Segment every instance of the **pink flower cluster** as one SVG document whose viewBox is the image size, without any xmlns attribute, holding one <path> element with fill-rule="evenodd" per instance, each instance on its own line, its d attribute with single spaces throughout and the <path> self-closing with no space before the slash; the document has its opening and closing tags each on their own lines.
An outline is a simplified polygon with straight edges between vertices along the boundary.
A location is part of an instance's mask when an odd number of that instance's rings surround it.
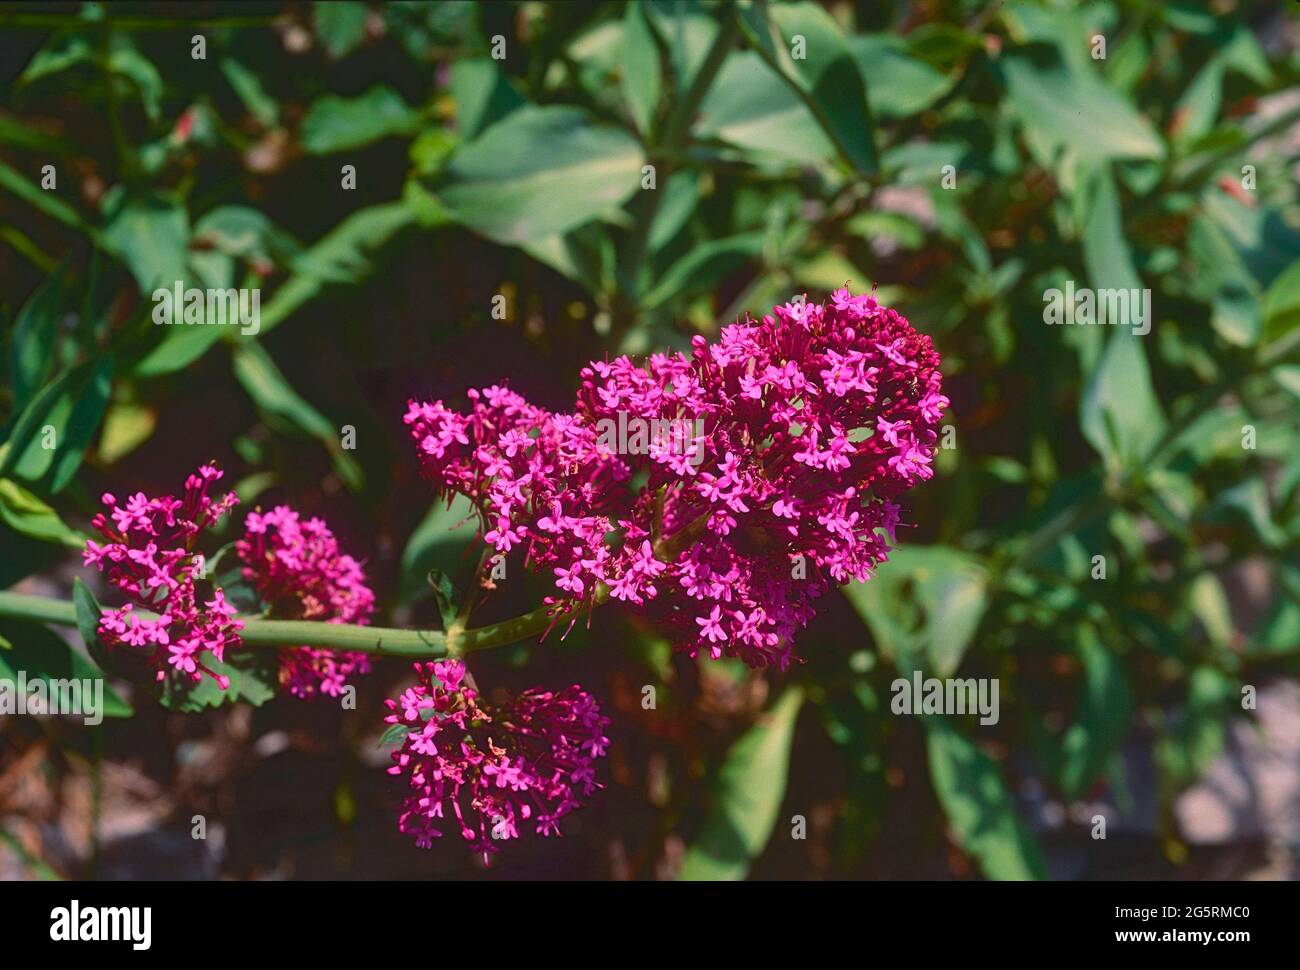
<svg viewBox="0 0 1300 970">
<path fill-rule="evenodd" d="M 227 648 L 238 646 L 243 625 L 221 588 L 214 585 L 211 598 L 203 600 L 195 584 L 205 576 L 205 561 L 195 548 L 202 532 L 239 502 L 233 491 L 216 500 L 207 493 L 223 472 L 209 463 L 187 478 L 182 500 L 169 495 L 153 499 L 139 492 L 120 505 L 112 494 L 102 496 L 109 513 L 96 515 L 91 524 L 108 540 L 105 545 L 89 540 L 82 559 L 105 573 L 109 582 L 132 601 L 125 606 L 103 611 L 98 632 L 106 644 L 144 656 L 161 682 L 171 670 L 195 683 L 207 674 L 226 690 L 230 678 L 212 671 L 204 655 L 222 664 Z M 246 519 L 245 534 L 234 546 L 244 565 L 244 576 L 278 617 L 365 624 L 374 608 L 374 596 L 356 559 L 341 553 L 331 529 L 318 517 L 303 521 L 289 508 L 281 505 L 269 512 L 251 512 Z M 367 655 L 300 647 L 281 651 L 281 680 L 296 697 L 339 696 L 350 677 L 370 671 Z M 156 620 L 140 616 L 135 607 L 157 614 Z"/>
<path fill-rule="evenodd" d="M 284 505 L 267 512 L 253 511 L 247 516 L 244 537 L 234 545 L 243 566 L 243 574 L 277 618 L 319 620 L 334 623 L 367 624 L 374 607 L 374 593 L 366 584 L 361 563 L 340 551 L 336 538 L 325 522 L 315 517 L 303 521 L 297 512 Z M 318 695 L 339 696 L 351 678 L 368 673 L 371 665 L 366 653 L 340 652 L 300 645 L 280 651 L 280 679 L 295 696 L 307 699 Z"/>
<path fill-rule="evenodd" d="M 397 699 L 385 701 L 392 712 L 385 722 L 408 729 L 400 747 L 394 751 L 390 775 L 408 774 L 411 793 L 404 801 L 398 822 L 401 831 L 413 837 L 418 847 L 427 848 L 442 834 L 440 827 L 453 814 L 463 837 L 485 856 L 496 851 L 498 842 L 520 837 L 520 826 L 527 823 L 541 836 L 560 835 L 559 822 L 600 786 L 595 779 L 595 761 L 606 753 L 609 741 L 603 734 L 610 724 L 590 695 L 575 685 L 559 692 L 527 690 L 499 708 L 489 709 L 466 681 L 466 669 L 459 659 L 414 664 L 418 682 Z"/>
<path fill-rule="evenodd" d="M 82 559 L 105 573 L 108 581 L 132 601 L 124 607 L 103 611 L 98 632 L 106 644 L 127 648 L 146 657 L 161 682 L 170 669 L 196 683 L 205 675 L 213 677 L 224 691 L 229 679 L 212 671 L 204 662 L 205 652 L 221 663 L 227 646 L 238 644 L 242 625 L 219 587 L 202 605 L 195 581 L 204 577 L 203 559 L 193 551 L 199 534 L 238 503 L 233 491 L 216 500 L 209 496 L 209 487 L 222 478 L 222 472 L 209 463 L 187 478 L 182 500 L 170 495 L 155 499 L 138 492 L 121 505 L 111 493 L 102 496 L 110 514 L 97 514 L 91 522 L 107 541 L 104 545 L 89 539 Z M 146 619 L 133 612 L 135 606 L 158 614 L 157 619 Z"/>
<path fill-rule="evenodd" d="M 696 336 L 691 354 L 657 354 L 640 364 L 626 357 L 585 367 L 573 413 L 549 413 L 501 386 L 471 392 L 468 415 L 435 403 L 411 402 L 405 417 L 426 477 L 444 494 L 462 493 L 474 500 L 485 519 L 484 539 L 499 554 L 522 548 L 526 563 L 554 575 L 556 615 L 574 613 L 607 595 L 645 612 L 672 632 L 680 649 L 786 667 L 793 658 L 792 638 L 815 614 L 813 603 L 834 584 L 867 580 L 896 540 L 901 493 L 930 477 L 938 424 L 949 401 L 941 392 L 940 356 L 906 319 L 871 296 L 839 290 L 824 304 L 794 302 L 774 308 L 771 315 L 725 327 L 715 344 Z M 643 448 L 613 447 L 607 429 L 633 424 L 650 429 Z"/>
</svg>

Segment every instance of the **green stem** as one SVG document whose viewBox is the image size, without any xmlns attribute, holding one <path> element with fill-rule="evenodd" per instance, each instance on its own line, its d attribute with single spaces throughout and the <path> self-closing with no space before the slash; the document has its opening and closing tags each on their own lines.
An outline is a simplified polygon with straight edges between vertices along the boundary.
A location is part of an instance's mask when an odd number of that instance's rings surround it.
<svg viewBox="0 0 1300 970">
<path fill-rule="evenodd" d="M 547 607 L 479 628 L 442 631 L 374 627 L 300 620 L 278 620 L 243 616 L 241 638 L 246 645 L 257 647 L 308 646 L 381 655 L 420 658 L 463 655 L 510 644 L 538 635 L 565 619 L 550 614 Z M 72 603 L 56 599 L 0 590 L 0 617 L 35 622 L 76 625 L 76 612 Z"/>
</svg>

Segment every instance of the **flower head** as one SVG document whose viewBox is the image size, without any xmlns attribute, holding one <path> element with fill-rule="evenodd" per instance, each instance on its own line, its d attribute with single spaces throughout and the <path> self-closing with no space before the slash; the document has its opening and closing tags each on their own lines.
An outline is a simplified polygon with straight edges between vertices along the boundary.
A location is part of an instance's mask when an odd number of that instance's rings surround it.
<svg viewBox="0 0 1300 970">
<path fill-rule="evenodd" d="M 243 574 L 278 618 L 318 620 L 333 623 L 366 624 L 374 608 L 374 593 L 366 584 L 363 568 L 357 560 L 341 552 L 335 536 L 323 520 L 314 517 L 303 521 L 297 512 L 282 504 L 268 512 L 254 511 L 247 516 L 244 536 L 234 546 L 244 566 Z M 369 673 L 370 661 L 366 653 L 334 651 L 300 645 L 280 651 L 280 679 L 296 697 L 339 696 L 353 676 Z"/>
<path fill-rule="evenodd" d="M 938 423 L 949 401 L 941 392 L 940 359 L 928 338 L 872 296 L 838 290 L 825 305 L 799 301 L 774 308 L 770 315 L 725 327 L 716 343 L 697 335 L 691 353 L 657 354 L 640 363 L 625 356 L 585 367 L 573 412 L 562 415 L 534 407 L 518 394 L 497 386 L 469 394 L 472 410 L 463 415 L 439 403 L 411 402 L 406 418 L 426 475 L 442 493 L 462 492 L 477 503 L 489 526 L 483 538 L 501 554 L 522 546 L 528 563 L 554 576 L 556 612 L 574 612 L 606 594 L 642 611 L 674 632 L 680 649 L 784 667 L 793 659 L 792 638 L 815 615 L 814 602 L 834 584 L 866 580 L 887 555 L 899 521 L 899 495 L 930 477 Z"/>
<path fill-rule="evenodd" d="M 407 728 L 403 744 L 393 752 L 390 774 L 407 776 L 411 792 L 404 802 L 398 821 L 400 830 L 414 838 L 418 847 L 429 848 L 447 825 L 457 825 L 463 838 L 486 857 L 503 841 L 518 837 L 529 828 L 541 836 L 560 835 L 559 822 L 600 786 L 595 779 L 595 761 L 606 753 L 609 740 L 603 735 L 609 724 L 591 695 L 575 685 L 558 692 L 527 690 L 495 709 L 485 705 L 466 679 L 466 670 L 459 659 L 414 664 L 418 681 L 397 699 L 385 701 L 391 712 L 385 722 Z"/>
<path fill-rule="evenodd" d="M 210 486 L 221 479 L 223 473 L 213 464 L 205 464 L 186 480 L 182 499 L 169 495 L 154 499 L 138 492 L 122 504 L 110 493 L 102 497 L 109 514 L 98 513 L 91 524 L 108 541 L 102 545 L 89 539 L 82 560 L 104 572 L 108 581 L 132 602 L 103 612 L 98 631 L 104 642 L 145 656 L 161 682 L 170 670 L 195 683 L 205 675 L 214 678 L 223 690 L 228 686 L 228 678 L 213 671 L 205 661 L 205 654 L 222 663 L 226 648 L 238 644 L 242 624 L 219 588 L 205 601 L 195 587 L 205 572 L 204 559 L 193 551 L 200 533 L 238 503 L 233 491 L 215 500 L 208 494 Z M 133 610 L 136 606 L 157 614 L 156 619 L 143 618 Z"/>
</svg>

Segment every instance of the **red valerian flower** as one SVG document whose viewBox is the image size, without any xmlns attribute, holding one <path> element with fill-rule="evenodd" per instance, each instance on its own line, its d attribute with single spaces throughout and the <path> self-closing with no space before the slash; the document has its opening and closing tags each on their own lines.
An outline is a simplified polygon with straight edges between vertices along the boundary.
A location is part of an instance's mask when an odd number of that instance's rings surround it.
<svg viewBox="0 0 1300 970">
<path fill-rule="evenodd" d="M 592 696 L 575 685 L 558 692 L 527 690 L 498 707 L 488 707 L 467 683 L 464 663 L 455 659 L 413 664 L 418 681 L 396 700 L 385 700 L 391 712 L 385 722 L 407 728 L 402 745 L 394 751 L 390 774 L 408 776 L 411 793 L 405 800 L 397 823 L 401 831 L 413 837 L 418 847 L 429 848 L 447 824 L 457 824 L 463 838 L 486 857 L 497 850 L 500 842 L 519 837 L 526 827 L 543 836 L 560 835 L 559 820 L 581 806 L 581 800 L 602 787 L 595 779 L 595 761 L 606 753 L 609 741 L 604 735 L 609 725 Z"/>
<path fill-rule="evenodd" d="M 213 671 L 205 661 L 205 654 L 222 663 L 226 648 L 238 644 L 242 624 L 218 587 L 206 601 L 195 587 L 205 572 L 203 558 L 193 551 L 201 532 L 231 509 L 238 501 L 233 491 L 214 501 L 208 494 L 209 487 L 223 476 L 221 470 L 208 463 L 186 479 L 183 499 L 168 495 L 155 499 L 138 492 L 120 505 L 112 494 L 105 494 L 102 499 L 110 514 L 98 513 L 91 524 L 108 541 L 102 545 L 89 539 L 82 560 L 105 573 L 109 583 L 131 599 L 131 604 L 102 612 L 98 633 L 107 646 L 127 649 L 146 658 L 161 682 L 170 670 L 195 683 L 205 675 L 214 678 L 223 690 L 230 684 L 228 678 Z M 158 614 L 157 619 L 145 619 L 132 611 L 135 605 Z"/>
<path fill-rule="evenodd" d="M 247 516 L 244 537 L 235 544 L 236 553 L 244 564 L 243 574 L 278 618 L 320 620 L 331 623 L 367 624 L 374 608 L 375 595 L 365 582 L 364 570 L 358 561 L 340 551 L 337 540 L 325 521 L 315 517 L 303 521 L 297 512 L 282 504 L 268 512 L 254 511 Z M 371 671 L 367 654 L 301 646 L 286 648 L 280 652 L 280 679 L 296 697 L 340 696 L 351 678 Z"/>
<path fill-rule="evenodd" d="M 835 584 L 867 580 L 895 542 L 903 492 L 930 478 L 938 425 L 949 401 L 941 392 L 940 358 L 928 338 L 873 296 L 839 290 L 824 304 L 794 302 L 774 308 L 770 315 L 724 327 L 718 342 L 695 337 L 691 354 L 656 354 L 640 364 L 625 356 L 585 367 L 572 413 L 549 413 L 500 385 L 468 393 L 472 408 L 465 415 L 438 403 L 411 402 L 405 417 L 425 475 L 444 496 L 460 492 L 475 501 L 484 520 L 484 540 L 500 555 L 521 546 L 527 564 L 554 576 L 556 618 L 588 608 L 603 594 L 643 612 L 673 632 L 679 649 L 740 657 L 753 666 L 790 664 L 793 636 L 815 615 L 814 602 Z"/>
</svg>

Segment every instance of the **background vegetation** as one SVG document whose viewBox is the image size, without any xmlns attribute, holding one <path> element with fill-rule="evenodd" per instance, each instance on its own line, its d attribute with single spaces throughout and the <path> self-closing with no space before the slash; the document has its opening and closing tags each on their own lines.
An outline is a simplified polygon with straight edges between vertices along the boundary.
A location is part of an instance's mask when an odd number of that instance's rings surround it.
<svg viewBox="0 0 1300 970">
<path fill-rule="evenodd" d="M 587 359 L 672 348 L 798 293 L 872 287 L 932 337 L 943 355 L 954 447 L 939 452 L 937 478 L 915 492 L 900 550 L 872 583 L 850 588 L 803 637 L 804 665 L 786 676 L 672 656 L 664 640 L 607 609 L 563 643 L 519 644 L 475 661 L 480 685 L 584 684 L 616 718 L 605 793 L 570 821 L 565 839 L 510 847 L 491 876 L 1066 877 L 1207 872 L 1180 829 L 1176 801 L 1223 749 L 1247 686 L 1288 685 L 1300 671 L 1300 205 L 1300 36 L 1292 3 L 1096 2 L 641 3 L 11 4 L 0 9 L 0 298 L 5 376 L 0 397 L 0 586 L 65 595 L 82 570 L 75 550 L 102 491 L 166 490 L 203 459 L 219 459 L 248 506 L 283 501 L 327 517 L 349 551 L 366 558 L 387 624 L 437 625 L 428 569 L 464 578 L 472 560 L 458 510 L 433 509 L 399 420 L 409 395 L 450 399 L 503 378 L 538 403 L 565 408 Z M 180 716 L 122 686 L 137 715 L 96 728 L 10 717 L 0 725 L 0 872 L 10 875 L 470 876 L 483 870 L 451 841 L 422 853 L 396 833 L 379 718 L 406 665 L 386 660 L 364 684 L 356 713 L 289 699 Z M 253 339 L 223 327 L 154 327 L 150 292 L 177 279 L 262 288 L 261 332 Z M 891 715 L 889 682 L 912 671 L 1000 679 L 1000 723 Z M 1150 287 L 1155 321 L 1142 339 L 1114 327 L 1046 327 L 1042 294 L 1069 281 L 1080 287 Z M 53 633 L 4 622 L 0 664 L 69 665 L 79 653 Z M 482 611 L 484 621 L 536 604 L 541 587 L 514 575 Z M 1104 843 L 1089 838 L 1098 804 L 1115 827 Z M 195 813 L 216 827 L 206 844 L 188 838 Z M 644 684 L 658 687 L 658 709 L 641 709 Z M 59 448 L 39 447 L 45 424 L 57 428 Z"/>
</svg>

